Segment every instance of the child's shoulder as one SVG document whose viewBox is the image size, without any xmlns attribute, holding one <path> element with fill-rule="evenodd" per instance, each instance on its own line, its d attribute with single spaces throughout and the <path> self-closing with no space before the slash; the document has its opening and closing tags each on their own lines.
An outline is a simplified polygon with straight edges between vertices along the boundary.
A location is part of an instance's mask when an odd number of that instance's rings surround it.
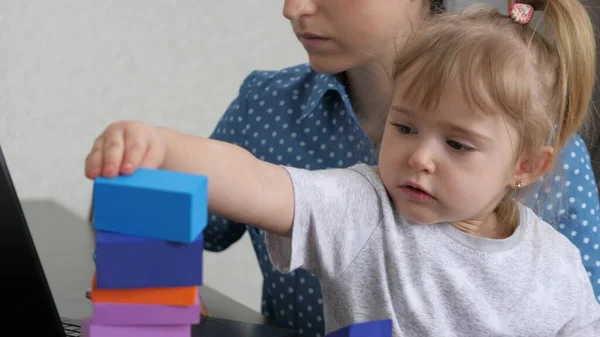
<svg viewBox="0 0 600 337">
<path fill-rule="evenodd" d="M 329 168 L 313 170 L 288 166 L 284 166 L 288 172 L 296 189 L 302 186 L 309 186 L 313 188 L 317 187 L 326 190 L 329 194 L 333 193 L 344 194 L 351 198 L 355 197 L 362 202 L 373 202 L 378 203 L 387 200 L 387 193 L 379 175 L 377 167 L 368 165 L 363 163 L 359 163 L 348 167 L 342 168 Z"/>
<path fill-rule="evenodd" d="M 562 233 L 552 224 L 545 221 L 530 208 L 520 203 L 521 220 L 526 222 L 528 235 L 533 245 L 544 252 L 547 256 L 558 255 L 568 258 L 579 260 L 581 259 L 579 249 Z"/>
<path fill-rule="evenodd" d="M 345 169 L 355 172 L 360 175 L 364 177 L 376 190 L 383 190 L 385 193 L 385 188 L 379 174 L 378 166 L 369 165 L 364 163 L 357 163 Z"/>
<path fill-rule="evenodd" d="M 357 185 L 361 185 L 366 188 L 373 189 L 380 193 L 386 193 L 383 183 L 379 176 L 378 167 L 369 165 L 364 163 L 358 163 L 351 166 L 342 168 L 327 168 L 315 170 L 285 166 L 286 170 L 291 174 L 313 182 L 323 179 L 335 180 L 348 186 Z"/>
</svg>

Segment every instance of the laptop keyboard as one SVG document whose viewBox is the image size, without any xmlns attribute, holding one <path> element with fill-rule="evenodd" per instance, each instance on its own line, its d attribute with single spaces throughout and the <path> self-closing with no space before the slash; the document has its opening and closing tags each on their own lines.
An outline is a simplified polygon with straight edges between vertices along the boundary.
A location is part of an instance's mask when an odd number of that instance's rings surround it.
<svg viewBox="0 0 600 337">
<path fill-rule="evenodd" d="M 63 326 L 65 333 L 66 336 L 69 337 L 80 337 L 81 335 L 81 330 L 80 326 L 63 322 Z"/>
</svg>

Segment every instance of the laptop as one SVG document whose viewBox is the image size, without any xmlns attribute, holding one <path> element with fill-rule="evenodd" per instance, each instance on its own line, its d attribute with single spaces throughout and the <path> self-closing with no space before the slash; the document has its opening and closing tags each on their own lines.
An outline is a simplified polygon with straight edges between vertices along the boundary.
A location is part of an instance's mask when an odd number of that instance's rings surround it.
<svg viewBox="0 0 600 337">
<path fill-rule="evenodd" d="M 32 334 L 50 337 L 80 337 L 81 329 L 79 320 L 65 318 L 60 316 L 38 254 L 9 171 L 6 159 L 0 146 L 0 281 L 1 301 L 3 308 L 0 318 L 3 331 L 9 332 L 12 327 L 15 331 L 14 336 L 18 336 Z M 253 324 L 211 317 L 201 317 L 201 323 L 192 326 L 191 336 L 197 337 L 225 337 L 229 336 L 242 337 L 291 337 L 300 336 L 293 330 L 276 327 Z M 13 336 L 3 333 L 2 336 Z"/>
</svg>

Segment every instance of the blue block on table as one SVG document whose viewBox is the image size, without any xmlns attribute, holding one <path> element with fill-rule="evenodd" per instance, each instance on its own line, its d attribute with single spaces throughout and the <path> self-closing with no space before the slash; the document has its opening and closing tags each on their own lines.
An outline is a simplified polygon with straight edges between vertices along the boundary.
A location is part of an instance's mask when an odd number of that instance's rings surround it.
<svg viewBox="0 0 600 337">
<path fill-rule="evenodd" d="M 156 239 L 133 236 L 110 232 L 96 231 L 95 261 L 96 269 L 97 287 L 106 289 L 117 288 L 146 288 L 202 285 L 202 278 L 203 237 L 201 233 L 196 240 L 190 244 L 171 242 Z"/>
<path fill-rule="evenodd" d="M 177 242 L 192 243 L 204 229 L 207 223 L 208 205 L 208 182 L 205 176 L 164 170 L 150 169 L 139 169 L 132 175 L 120 175 L 113 178 L 99 177 L 94 181 L 93 202 L 93 222 L 95 230 L 100 230 Z"/>
<path fill-rule="evenodd" d="M 361 323 L 357 323 L 337 330 L 326 335 L 325 337 L 392 337 L 392 321 L 388 319 L 384 320 L 380 320 L 372 321 Z"/>
</svg>

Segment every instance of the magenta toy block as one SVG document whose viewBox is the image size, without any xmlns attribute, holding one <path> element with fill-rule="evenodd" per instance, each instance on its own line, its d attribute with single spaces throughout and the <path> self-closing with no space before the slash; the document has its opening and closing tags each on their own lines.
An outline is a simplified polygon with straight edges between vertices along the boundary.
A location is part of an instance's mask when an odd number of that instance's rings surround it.
<svg viewBox="0 0 600 337">
<path fill-rule="evenodd" d="M 93 323 L 89 317 L 81 321 L 82 329 L 82 337 L 168 337 L 191 337 L 191 325 L 153 325 L 149 326 L 137 325 L 128 326 L 120 325 L 122 326 L 102 325 Z"/>
<path fill-rule="evenodd" d="M 203 255 L 203 236 L 202 232 L 191 244 L 179 243 L 102 231 L 97 231 L 95 237 L 96 245 L 94 257 L 97 275 L 97 288 L 102 289 L 129 288 L 154 288 L 202 285 L 203 271 L 202 263 Z"/>
<path fill-rule="evenodd" d="M 362 323 L 358 323 L 339 329 L 328 334 L 324 337 L 392 337 L 392 321 L 388 319 L 384 320 L 379 320 L 366 322 Z"/>
<path fill-rule="evenodd" d="M 130 175 L 120 175 L 114 178 L 100 177 L 95 180 L 93 194 L 93 222 L 95 230 L 100 230 L 170 241 L 185 243 L 192 243 L 206 226 L 208 210 L 208 182 L 205 176 L 158 169 L 140 169 Z"/>
<path fill-rule="evenodd" d="M 93 323 L 101 325 L 169 325 L 196 324 L 200 323 L 201 310 L 199 300 L 194 306 L 178 306 L 156 305 L 108 303 L 93 303 Z"/>
</svg>

